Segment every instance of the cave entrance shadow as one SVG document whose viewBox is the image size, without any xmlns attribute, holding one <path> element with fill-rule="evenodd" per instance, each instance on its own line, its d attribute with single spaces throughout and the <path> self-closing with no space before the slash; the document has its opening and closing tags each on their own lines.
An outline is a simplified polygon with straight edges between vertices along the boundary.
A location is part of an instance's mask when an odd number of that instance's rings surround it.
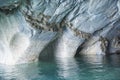
<svg viewBox="0 0 120 80">
<path fill-rule="evenodd" d="M 83 45 L 84 45 L 86 41 L 84 41 L 77 49 L 74 57 L 80 57 L 81 56 L 80 51 L 84 48 Z"/>
<path fill-rule="evenodd" d="M 40 53 L 38 58 L 40 62 L 41 61 L 50 62 L 55 60 L 55 52 L 56 46 L 58 39 L 56 39 L 54 40 L 47 45 L 46 46 Z"/>
</svg>

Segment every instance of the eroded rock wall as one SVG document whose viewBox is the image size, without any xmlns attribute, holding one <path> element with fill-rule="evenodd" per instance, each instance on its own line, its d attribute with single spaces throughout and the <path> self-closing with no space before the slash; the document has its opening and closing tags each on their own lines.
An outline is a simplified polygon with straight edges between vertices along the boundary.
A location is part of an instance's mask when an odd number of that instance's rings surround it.
<svg viewBox="0 0 120 80">
<path fill-rule="evenodd" d="M 119 27 L 120 23 L 120 1 L 118 0 L 0 0 L 0 63 L 11 64 L 21 63 L 32 62 L 40 60 L 41 57 L 48 58 L 50 55 L 50 58 L 55 57 L 59 58 L 68 57 L 74 57 L 76 53 L 77 54 L 104 54 L 119 53 L 120 47 L 119 37 L 120 31 Z"/>
</svg>

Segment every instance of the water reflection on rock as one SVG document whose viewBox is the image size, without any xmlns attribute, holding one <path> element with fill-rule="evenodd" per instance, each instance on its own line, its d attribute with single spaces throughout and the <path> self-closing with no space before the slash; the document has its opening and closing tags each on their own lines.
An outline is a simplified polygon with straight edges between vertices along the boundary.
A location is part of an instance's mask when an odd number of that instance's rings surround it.
<svg viewBox="0 0 120 80">
<path fill-rule="evenodd" d="M 55 60 L 57 61 L 58 72 L 57 70 L 59 76 L 61 77 L 59 78 L 70 80 L 75 80 L 79 78 L 79 73 L 77 72 L 79 68 L 79 67 L 76 60 L 74 59 L 76 58 L 63 58 Z M 74 78 L 74 76 L 75 76 L 75 77 Z"/>
<path fill-rule="evenodd" d="M 86 55 L 76 58 L 56 58 L 55 60 L 47 61 L 42 61 L 42 60 L 39 62 L 27 64 L 25 64 L 13 66 L 0 65 L 0 80 L 104 80 L 120 80 L 119 75 L 118 75 L 120 71 L 120 55 L 113 55 L 106 57 L 107 56 L 97 55 Z"/>
<path fill-rule="evenodd" d="M 120 64 L 120 55 L 119 55 L 113 54 L 115 55 L 111 55 L 107 57 L 106 58 L 106 63 L 108 63 L 113 66 L 118 66 L 119 68 Z"/>
<path fill-rule="evenodd" d="M 84 61 L 91 64 L 103 64 L 104 58 L 106 56 L 100 55 L 84 55 L 82 56 Z"/>
</svg>

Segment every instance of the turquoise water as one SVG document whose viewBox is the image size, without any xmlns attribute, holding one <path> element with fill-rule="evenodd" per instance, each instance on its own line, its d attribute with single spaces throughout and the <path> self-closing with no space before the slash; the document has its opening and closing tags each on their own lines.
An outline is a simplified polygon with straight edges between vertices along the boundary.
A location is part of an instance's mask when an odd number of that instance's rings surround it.
<svg viewBox="0 0 120 80">
<path fill-rule="evenodd" d="M 120 55 L 112 55 L 108 57 L 97 55 L 91 55 L 87 56 L 83 56 L 76 58 L 67 58 L 45 61 L 42 60 L 39 62 L 27 64 L 18 65 L 14 66 L 10 66 L 0 65 L 0 80 L 120 80 Z"/>
</svg>

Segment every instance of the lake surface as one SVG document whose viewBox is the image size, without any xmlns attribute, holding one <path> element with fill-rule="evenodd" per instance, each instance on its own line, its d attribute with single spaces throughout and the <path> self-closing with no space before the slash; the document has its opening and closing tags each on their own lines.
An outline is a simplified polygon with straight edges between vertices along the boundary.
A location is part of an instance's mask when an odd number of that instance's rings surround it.
<svg viewBox="0 0 120 80">
<path fill-rule="evenodd" d="M 14 66 L 10 66 L 0 65 L 0 80 L 120 80 L 120 55 L 112 55 L 108 57 L 97 55 L 89 55 L 87 56 L 83 56 L 76 58 L 66 58 L 46 61 L 42 61 L 42 60 L 39 62 L 27 64 L 23 64 Z"/>
</svg>

